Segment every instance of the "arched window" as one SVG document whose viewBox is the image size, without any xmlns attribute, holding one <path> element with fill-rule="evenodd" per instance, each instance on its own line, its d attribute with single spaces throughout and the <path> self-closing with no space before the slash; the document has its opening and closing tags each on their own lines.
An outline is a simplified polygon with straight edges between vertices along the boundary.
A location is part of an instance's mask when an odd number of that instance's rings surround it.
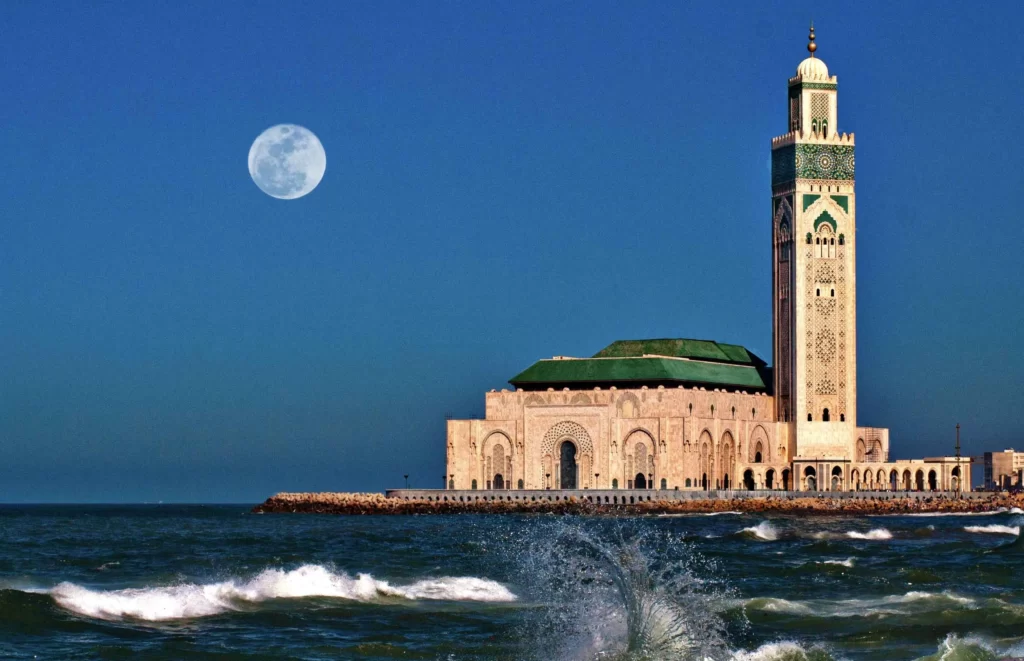
<svg viewBox="0 0 1024 661">
<path fill-rule="evenodd" d="M 815 243 L 816 245 L 820 245 L 821 241 L 821 239 L 819 238 L 815 238 Z"/>
<path fill-rule="evenodd" d="M 811 413 L 808 413 L 807 418 L 808 422 L 813 421 L 813 418 Z"/>
<path fill-rule="evenodd" d="M 835 238 L 831 238 L 830 241 L 830 245 L 835 245 Z"/>
<path fill-rule="evenodd" d="M 685 482 L 685 486 L 688 488 L 692 487 L 691 486 L 691 480 L 690 478 L 686 478 Z"/>
<path fill-rule="evenodd" d="M 618 482 L 617 478 L 616 478 L 612 480 L 612 489 L 618 489 Z"/>
<path fill-rule="evenodd" d="M 473 479 L 471 483 L 471 488 L 472 490 L 476 490 L 478 488 L 476 479 Z"/>
<path fill-rule="evenodd" d="M 845 422 L 845 414 L 840 413 L 840 420 L 841 422 Z"/>
<path fill-rule="evenodd" d="M 844 234 L 840 234 L 839 237 L 839 245 L 841 245 L 841 246 L 845 244 L 845 236 Z"/>
<path fill-rule="evenodd" d="M 663 490 L 667 489 L 667 480 L 664 478 L 662 478 L 660 484 L 660 488 Z"/>
<path fill-rule="evenodd" d="M 827 136 L 828 130 L 827 128 L 828 126 L 827 120 L 823 119 L 821 123 L 821 133 Z"/>
<path fill-rule="evenodd" d="M 830 421 L 830 415 L 829 410 L 830 409 L 827 408 L 823 409 L 822 421 L 826 422 Z"/>
<path fill-rule="evenodd" d="M 835 297 L 835 290 L 833 289 L 831 289 L 831 297 Z"/>
<path fill-rule="evenodd" d="M 817 289 L 816 290 L 816 296 L 820 296 L 820 288 L 819 288 Z"/>
<path fill-rule="evenodd" d="M 523 479 L 519 479 L 517 484 L 517 488 L 520 490 L 524 490 L 524 481 Z"/>
<path fill-rule="evenodd" d="M 450 479 L 448 483 L 448 489 L 450 490 L 454 490 L 454 480 L 452 479 Z"/>
<path fill-rule="evenodd" d="M 806 242 L 809 246 L 812 242 L 812 235 L 809 231 L 806 235 Z"/>
</svg>

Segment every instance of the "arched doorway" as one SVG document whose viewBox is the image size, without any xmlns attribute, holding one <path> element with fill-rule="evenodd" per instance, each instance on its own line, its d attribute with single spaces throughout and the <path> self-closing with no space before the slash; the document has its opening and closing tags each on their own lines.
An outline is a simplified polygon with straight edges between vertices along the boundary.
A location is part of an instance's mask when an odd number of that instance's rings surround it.
<svg viewBox="0 0 1024 661">
<path fill-rule="evenodd" d="M 817 491 L 816 470 L 811 466 L 806 466 L 804 473 L 805 491 Z"/>
<path fill-rule="evenodd" d="M 782 485 L 783 483 L 782 490 L 786 491 L 790 490 L 790 472 L 787 468 L 782 471 Z"/>
<path fill-rule="evenodd" d="M 831 491 L 841 491 L 843 486 L 842 468 L 836 465 L 831 472 Z"/>
<path fill-rule="evenodd" d="M 493 489 L 498 490 L 502 490 L 505 488 L 503 476 L 499 473 L 494 475 L 493 482 Z"/>
<path fill-rule="evenodd" d="M 660 486 L 661 490 L 666 490 L 667 488 L 667 479 L 662 477 Z"/>
<path fill-rule="evenodd" d="M 730 489 L 730 478 L 728 473 L 727 472 L 724 476 L 723 484 L 723 488 L 727 490 Z"/>
<path fill-rule="evenodd" d="M 903 474 L 903 486 L 906 491 L 910 491 L 912 487 L 912 478 L 911 474 L 909 470 L 905 470 Z"/>
<path fill-rule="evenodd" d="M 935 470 L 930 470 L 928 476 L 928 483 L 930 491 L 934 491 L 938 490 L 937 480 L 937 476 Z"/>
<path fill-rule="evenodd" d="M 773 469 L 769 469 L 765 476 L 765 487 L 768 489 L 774 489 L 775 473 Z"/>
<path fill-rule="evenodd" d="M 559 452 L 560 460 L 560 489 L 577 489 L 577 479 L 576 448 L 575 444 L 567 440 L 561 443 Z"/>
<path fill-rule="evenodd" d="M 960 471 L 959 467 L 953 467 L 951 474 L 951 486 L 954 491 L 959 491 L 960 487 Z"/>
<path fill-rule="evenodd" d="M 617 478 L 614 478 L 612 481 L 612 489 L 618 489 L 618 482 Z"/>
<path fill-rule="evenodd" d="M 647 489 L 647 483 L 646 478 L 643 473 L 637 473 L 634 479 L 634 489 Z"/>
<path fill-rule="evenodd" d="M 755 485 L 753 471 L 748 468 L 744 473 L 743 479 L 744 483 L 744 488 L 747 490 L 754 490 Z"/>
<path fill-rule="evenodd" d="M 701 485 L 702 489 L 706 491 L 708 488 L 707 478 L 707 474 L 703 472 L 702 476 Z"/>
<path fill-rule="evenodd" d="M 923 471 L 919 469 L 916 473 L 915 480 L 916 490 L 920 491 L 924 491 L 924 475 Z"/>
</svg>

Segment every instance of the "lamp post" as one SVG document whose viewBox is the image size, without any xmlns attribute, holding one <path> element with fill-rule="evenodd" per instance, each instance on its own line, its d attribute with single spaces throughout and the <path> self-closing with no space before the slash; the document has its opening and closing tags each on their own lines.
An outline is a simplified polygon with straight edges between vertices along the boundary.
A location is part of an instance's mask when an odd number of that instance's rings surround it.
<svg viewBox="0 0 1024 661">
<path fill-rule="evenodd" d="M 594 488 L 597 489 L 599 488 L 598 480 L 599 478 L 599 473 L 595 473 L 594 476 L 595 477 Z"/>
<path fill-rule="evenodd" d="M 447 490 L 447 476 L 443 474 L 442 477 L 442 485 L 443 490 Z"/>
<path fill-rule="evenodd" d="M 407 474 L 404 475 L 405 481 L 405 488 L 408 489 L 409 487 L 409 483 L 408 481 L 409 475 Z"/>
<path fill-rule="evenodd" d="M 959 422 L 956 425 L 956 445 L 955 449 L 956 453 L 957 471 L 957 485 L 955 490 L 958 497 L 962 490 L 962 482 L 963 478 L 961 466 L 960 426 Z"/>
</svg>

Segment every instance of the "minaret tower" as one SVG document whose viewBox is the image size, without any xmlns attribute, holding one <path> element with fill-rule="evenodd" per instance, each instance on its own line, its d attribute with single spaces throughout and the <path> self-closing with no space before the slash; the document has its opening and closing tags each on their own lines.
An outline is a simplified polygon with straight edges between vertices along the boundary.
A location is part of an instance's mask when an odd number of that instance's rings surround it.
<svg viewBox="0 0 1024 661">
<path fill-rule="evenodd" d="M 850 456 L 856 433 L 855 239 L 854 136 L 837 132 L 837 76 L 830 76 L 826 64 L 815 56 L 817 47 L 812 23 L 807 49 L 811 55 L 800 63 L 795 76 L 788 80 L 788 132 L 772 140 L 772 164 L 774 389 L 777 420 L 790 423 L 790 446 L 795 458 L 825 458 Z"/>
</svg>

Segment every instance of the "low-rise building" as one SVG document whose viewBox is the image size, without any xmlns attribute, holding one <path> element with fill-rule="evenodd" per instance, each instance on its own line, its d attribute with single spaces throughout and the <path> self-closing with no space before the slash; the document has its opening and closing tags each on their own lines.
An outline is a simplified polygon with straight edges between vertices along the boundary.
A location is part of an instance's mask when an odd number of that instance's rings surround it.
<svg viewBox="0 0 1024 661">
<path fill-rule="evenodd" d="M 985 452 L 984 457 L 984 483 L 986 489 L 1005 489 L 1015 486 L 1020 486 L 1024 480 L 1024 452 L 1018 452 L 1011 448 L 1000 452 Z"/>
</svg>

